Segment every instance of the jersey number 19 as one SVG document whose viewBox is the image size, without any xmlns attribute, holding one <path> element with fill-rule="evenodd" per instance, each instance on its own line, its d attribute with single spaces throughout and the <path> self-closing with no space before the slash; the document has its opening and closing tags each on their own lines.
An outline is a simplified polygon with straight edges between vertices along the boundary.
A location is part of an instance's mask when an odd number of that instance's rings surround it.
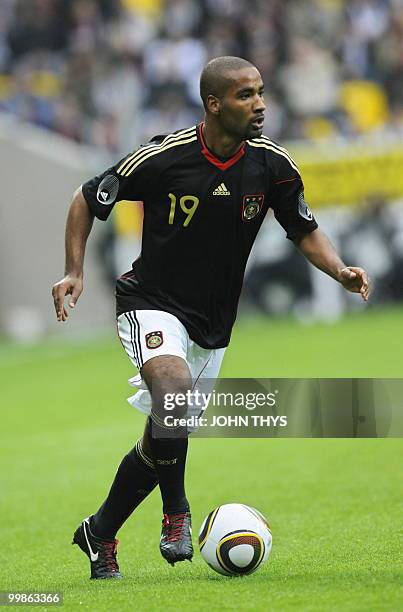
<svg viewBox="0 0 403 612">
<path fill-rule="evenodd" d="M 196 196 L 188 195 L 182 195 L 179 200 L 179 205 L 181 209 L 187 216 L 183 223 L 183 227 L 187 227 L 189 224 L 199 204 L 199 200 Z M 176 211 L 177 197 L 173 194 L 169 192 L 169 196 L 171 203 L 169 217 L 168 222 L 171 226 L 174 222 L 175 212 Z M 189 203 L 193 204 L 190 206 L 186 205 Z"/>
</svg>

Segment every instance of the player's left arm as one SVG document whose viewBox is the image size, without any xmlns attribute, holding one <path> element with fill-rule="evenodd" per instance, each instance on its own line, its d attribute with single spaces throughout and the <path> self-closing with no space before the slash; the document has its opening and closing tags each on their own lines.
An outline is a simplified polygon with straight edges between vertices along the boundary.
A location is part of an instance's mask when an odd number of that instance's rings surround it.
<svg viewBox="0 0 403 612">
<path fill-rule="evenodd" d="M 342 284 L 346 290 L 356 293 L 360 293 L 363 299 L 367 301 L 370 293 L 369 282 L 367 274 L 362 268 L 346 266 L 327 237 L 320 229 L 304 197 L 304 187 L 298 168 L 293 160 L 285 149 L 279 148 L 279 152 L 274 158 L 275 162 L 274 179 L 271 190 L 270 205 L 277 220 L 285 230 L 288 238 L 292 241 L 312 264 Z"/>
<path fill-rule="evenodd" d="M 294 240 L 294 243 L 304 255 L 313 265 L 333 278 L 342 284 L 345 289 L 354 293 L 360 293 L 363 299 L 367 301 L 370 294 L 370 286 L 368 276 L 366 272 L 363 268 L 351 266 L 346 266 L 327 237 L 321 230 L 318 228 Z"/>
</svg>

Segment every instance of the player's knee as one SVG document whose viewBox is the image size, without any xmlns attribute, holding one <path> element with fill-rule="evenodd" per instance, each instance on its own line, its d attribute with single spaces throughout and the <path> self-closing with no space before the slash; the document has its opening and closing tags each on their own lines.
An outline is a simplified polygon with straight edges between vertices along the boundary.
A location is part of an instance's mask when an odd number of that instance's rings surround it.
<svg viewBox="0 0 403 612">
<path fill-rule="evenodd" d="M 181 418 L 186 416 L 189 399 L 189 395 L 191 391 L 191 381 L 186 379 L 180 380 L 173 379 L 175 380 L 169 380 L 159 383 L 152 394 L 152 400 L 153 412 L 161 418 L 170 415 L 175 418 Z"/>
<path fill-rule="evenodd" d="M 147 362 L 142 369 L 142 374 L 146 381 L 151 393 L 153 414 L 162 419 L 168 414 L 177 418 L 181 418 L 186 415 L 188 402 L 192 384 L 191 376 L 187 363 L 181 358 L 174 356 L 160 356 Z"/>
</svg>

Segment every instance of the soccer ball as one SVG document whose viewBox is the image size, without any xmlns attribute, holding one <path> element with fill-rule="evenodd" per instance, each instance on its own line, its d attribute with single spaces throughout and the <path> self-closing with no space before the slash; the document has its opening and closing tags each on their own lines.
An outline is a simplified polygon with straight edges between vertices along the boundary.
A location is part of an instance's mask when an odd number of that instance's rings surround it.
<svg viewBox="0 0 403 612">
<path fill-rule="evenodd" d="M 237 503 L 230 503 L 218 507 L 208 514 L 203 522 L 199 532 L 199 547 L 202 556 L 209 566 L 217 572 L 227 576 L 237 576 L 249 574 L 255 571 L 267 561 L 272 547 L 272 535 L 266 519 L 259 511 L 249 506 Z"/>
</svg>

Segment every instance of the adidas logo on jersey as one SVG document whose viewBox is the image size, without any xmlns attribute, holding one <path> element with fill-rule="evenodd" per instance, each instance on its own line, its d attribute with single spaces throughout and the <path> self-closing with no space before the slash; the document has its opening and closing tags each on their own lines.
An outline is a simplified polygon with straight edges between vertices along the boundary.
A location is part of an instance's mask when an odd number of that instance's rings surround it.
<svg viewBox="0 0 403 612">
<path fill-rule="evenodd" d="M 224 183 L 222 183 L 213 191 L 213 195 L 221 195 L 226 196 L 231 195 L 230 191 L 227 188 Z"/>
</svg>

